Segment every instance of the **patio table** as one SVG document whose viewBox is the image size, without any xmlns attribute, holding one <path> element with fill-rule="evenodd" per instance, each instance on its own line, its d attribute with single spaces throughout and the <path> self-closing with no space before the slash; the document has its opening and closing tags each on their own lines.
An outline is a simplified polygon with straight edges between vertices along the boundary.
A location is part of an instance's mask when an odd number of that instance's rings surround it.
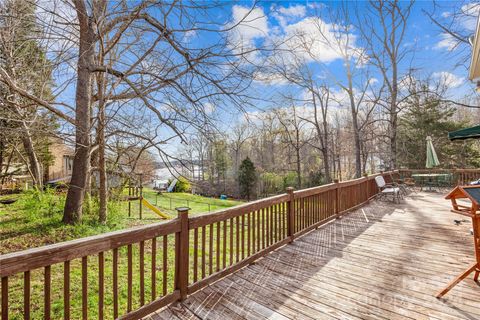
<svg viewBox="0 0 480 320">
<path fill-rule="evenodd" d="M 442 177 L 445 182 L 450 176 L 450 174 L 438 173 L 430 173 L 426 174 L 412 174 L 412 178 L 413 178 L 417 181 L 421 182 L 421 186 L 423 190 L 423 184 L 426 180 L 428 189 L 430 192 L 434 183 L 438 186 L 438 183 Z"/>
</svg>

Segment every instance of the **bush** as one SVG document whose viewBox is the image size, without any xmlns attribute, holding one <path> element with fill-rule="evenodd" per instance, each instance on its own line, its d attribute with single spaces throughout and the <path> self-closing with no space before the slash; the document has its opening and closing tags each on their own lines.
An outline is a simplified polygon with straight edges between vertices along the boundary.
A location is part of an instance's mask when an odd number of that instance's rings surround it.
<svg viewBox="0 0 480 320">
<path fill-rule="evenodd" d="M 283 176 L 283 190 L 284 190 L 288 187 L 296 187 L 298 182 L 298 178 L 296 173 L 294 172 L 289 172 Z"/>
<path fill-rule="evenodd" d="M 175 192 L 184 192 L 186 193 L 191 192 L 191 185 L 189 181 L 185 178 L 184 177 L 180 177 L 177 182 L 175 188 Z"/>
<path fill-rule="evenodd" d="M 261 175 L 261 179 L 263 187 L 262 193 L 266 195 L 276 194 L 280 193 L 284 191 L 284 184 L 283 177 L 280 175 L 276 173 L 272 172 L 266 172 Z"/>
</svg>

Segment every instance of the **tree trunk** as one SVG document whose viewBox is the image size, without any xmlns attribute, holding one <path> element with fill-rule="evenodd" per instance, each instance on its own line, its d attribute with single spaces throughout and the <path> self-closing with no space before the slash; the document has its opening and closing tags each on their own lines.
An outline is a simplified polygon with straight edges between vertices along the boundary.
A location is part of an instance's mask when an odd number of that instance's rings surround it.
<svg viewBox="0 0 480 320">
<path fill-rule="evenodd" d="M 390 159 L 390 168 L 388 169 L 392 170 L 396 169 L 397 165 L 397 120 L 398 116 L 396 112 L 392 112 L 390 116 L 390 135 L 389 139 L 391 156 Z M 396 101 L 395 104 L 396 106 Z"/>
<path fill-rule="evenodd" d="M 40 164 L 38 158 L 34 149 L 33 143 L 30 132 L 28 128 L 24 122 L 22 122 L 23 129 L 23 133 L 21 138 L 24 149 L 27 155 L 31 174 L 33 181 L 33 186 L 40 190 L 43 188 L 43 178 Z"/>
<path fill-rule="evenodd" d="M 85 190 L 87 182 L 87 176 L 89 172 L 90 148 L 90 138 L 89 134 L 90 128 L 91 85 L 91 75 L 90 66 L 93 65 L 94 53 L 94 34 L 92 20 L 88 15 L 84 0 L 75 0 L 74 3 L 79 24 L 80 36 L 79 53 L 77 68 L 75 123 L 76 128 L 75 135 L 75 155 L 73 163 L 72 177 L 68 191 L 64 210 L 63 221 L 68 224 L 72 224 L 81 220 L 82 210 L 85 194 Z"/>
<path fill-rule="evenodd" d="M 359 178 L 362 176 L 361 153 L 361 148 L 360 135 L 358 130 L 358 126 L 356 123 L 356 119 L 353 126 L 354 127 L 354 131 L 355 151 L 355 178 Z"/>
<path fill-rule="evenodd" d="M 328 131 L 327 116 L 326 112 L 323 112 L 323 128 L 324 132 L 323 145 L 322 153 L 324 158 L 324 162 L 325 178 L 326 183 L 330 183 L 331 181 L 330 166 L 329 160 L 328 139 Z"/>
<path fill-rule="evenodd" d="M 331 182 L 330 167 L 328 150 L 325 148 L 323 148 L 322 151 L 324 168 L 325 172 L 325 181 L 326 183 L 330 183 Z"/>
<path fill-rule="evenodd" d="M 98 130 L 98 152 L 99 150 L 98 158 L 99 180 L 99 220 L 101 223 L 105 223 L 107 218 L 108 186 L 107 185 L 106 160 L 105 159 L 105 105 L 103 99 L 100 99 L 99 105 Z"/>
<path fill-rule="evenodd" d="M 301 166 L 300 149 L 298 148 L 296 148 L 296 162 L 297 180 L 298 185 L 297 188 L 300 189 L 301 189 L 302 185 L 301 170 Z"/>
<path fill-rule="evenodd" d="M 351 111 L 353 130 L 354 139 L 355 147 L 355 178 L 359 178 L 362 176 L 361 157 L 361 145 L 359 128 L 358 121 L 358 109 L 356 104 L 355 99 L 353 88 L 352 74 L 350 70 L 351 66 L 349 61 L 346 61 L 347 74 L 348 84 L 348 88 L 347 92 L 349 96 Z"/>
</svg>

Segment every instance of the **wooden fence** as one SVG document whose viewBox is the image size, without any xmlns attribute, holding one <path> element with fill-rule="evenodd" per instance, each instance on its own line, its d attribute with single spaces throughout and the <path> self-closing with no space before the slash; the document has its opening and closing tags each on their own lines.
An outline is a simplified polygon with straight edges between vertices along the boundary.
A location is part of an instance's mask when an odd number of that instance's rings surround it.
<svg viewBox="0 0 480 320">
<path fill-rule="evenodd" d="M 398 172 L 401 178 L 410 177 L 415 174 L 448 174 L 450 178 L 442 180 L 445 187 L 452 187 L 458 185 L 464 185 L 468 184 L 472 181 L 480 179 L 480 169 L 399 169 Z"/>
<path fill-rule="evenodd" d="M 72 311 L 74 304 L 78 309 L 78 318 L 103 318 L 137 319 L 186 296 L 239 269 L 307 232 L 336 218 L 348 211 L 362 205 L 377 194 L 378 190 L 373 175 L 344 182 L 338 182 L 318 187 L 296 191 L 289 189 L 286 193 L 203 215 L 188 216 L 188 208 L 178 208 L 178 217 L 173 220 L 32 249 L 0 256 L 1 296 L 1 318 L 7 320 L 10 314 L 17 318 L 31 319 L 32 307 L 46 319 L 52 318 L 52 303 L 64 319 L 74 318 Z M 31 302 L 33 288 L 31 275 L 35 272 L 40 274 L 41 284 L 35 284 L 35 291 L 40 286 L 42 302 L 39 306 Z M 400 176 L 398 172 L 381 173 L 388 182 Z M 13 306 L 9 302 L 9 296 L 20 296 L 22 301 Z M 15 285 L 9 286 L 9 280 L 15 278 Z M 120 259 L 126 266 L 121 268 Z M 73 268 L 78 268 L 78 272 L 72 272 Z M 119 287 L 126 288 L 125 293 Z"/>
</svg>

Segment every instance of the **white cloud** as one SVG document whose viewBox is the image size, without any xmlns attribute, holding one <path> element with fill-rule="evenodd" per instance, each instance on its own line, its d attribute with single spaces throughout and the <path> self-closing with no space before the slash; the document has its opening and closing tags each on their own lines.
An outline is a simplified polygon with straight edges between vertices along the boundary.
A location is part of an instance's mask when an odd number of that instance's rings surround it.
<svg viewBox="0 0 480 320">
<path fill-rule="evenodd" d="M 316 60 L 320 62 L 328 63 L 337 59 L 341 59 L 348 41 L 348 50 L 354 49 L 355 38 L 352 34 L 337 36 L 341 33 L 335 30 L 338 26 L 324 22 L 323 20 L 317 17 L 308 17 L 298 22 L 284 27 L 284 34 L 285 44 L 288 49 L 294 50 L 298 53 L 303 54 L 303 58 L 308 61 Z"/>
<path fill-rule="evenodd" d="M 229 34 L 231 41 L 231 49 L 238 53 L 254 50 L 259 44 L 274 47 L 280 50 L 268 59 L 267 63 L 276 63 L 296 65 L 314 61 L 327 64 L 339 59 L 348 58 L 355 62 L 355 67 L 361 67 L 368 63 L 368 57 L 365 53 L 364 49 L 356 46 L 356 37 L 351 29 L 339 24 L 326 22 L 317 16 L 307 16 L 307 7 L 302 5 L 295 5 L 288 7 L 273 5 L 270 9 L 270 19 L 278 20 L 278 25 L 270 26 L 266 15 L 262 7 L 252 9 L 244 6 L 234 5 L 232 11 L 232 20 L 227 27 L 235 26 Z M 255 80 L 263 83 L 280 85 L 284 83 L 280 78 L 258 73 Z M 260 52 L 254 51 L 246 55 L 249 61 L 260 61 Z"/>
<path fill-rule="evenodd" d="M 261 72 L 256 72 L 254 75 L 254 81 L 265 85 L 285 85 L 290 83 L 282 76 L 278 74 L 267 73 Z"/>
<path fill-rule="evenodd" d="M 188 31 L 184 33 L 183 38 L 183 39 L 185 42 L 189 42 L 192 38 L 197 37 L 197 35 L 198 35 L 196 30 L 188 30 Z"/>
<path fill-rule="evenodd" d="M 440 17 L 447 18 L 451 16 L 451 12 L 446 11 L 448 12 L 444 12 L 440 15 L 442 16 Z"/>
<path fill-rule="evenodd" d="M 479 17 L 480 13 L 480 3 L 478 2 L 474 2 L 463 5 L 461 8 L 462 13 L 465 15 L 460 22 L 463 26 L 465 28 L 470 31 L 475 31 L 478 17 Z"/>
<path fill-rule="evenodd" d="M 268 20 L 263 10 L 260 6 L 253 9 L 235 4 L 232 9 L 232 22 L 227 26 L 235 28 L 231 31 L 231 35 L 237 44 L 250 45 L 251 41 L 257 38 L 262 38 L 267 36 L 269 31 L 268 24 Z"/>
<path fill-rule="evenodd" d="M 209 102 L 208 102 L 204 104 L 204 110 L 206 114 L 211 114 L 216 111 L 216 106 L 213 104 Z"/>
<path fill-rule="evenodd" d="M 306 7 L 302 5 L 292 5 L 294 6 L 286 7 L 280 7 L 278 10 L 280 14 L 288 16 L 299 17 L 301 18 L 305 16 L 306 14 Z"/>
<path fill-rule="evenodd" d="M 439 81 L 445 85 L 450 88 L 455 88 L 460 86 L 465 83 L 465 79 L 449 72 L 444 71 L 440 72 L 434 72 L 431 77 L 435 80 Z"/>
<path fill-rule="evenodd" d="M 451 51 L 456 48 L 458 41 L 451 35 L 446 33 L 442 33 L 440 36 L 441 40 L 433 47 L 436 49 L 446 49 L 450 51 Z"/>
<path fill-rule="evenodd" d="M 255 39 L 264 39 L 269 33 L 268 20 L 262 7 L 251 8 L 238 5 L 234 5 L 232 9 L 232 21 L 227 26 L 227 28 L 233 28 L 229 31 L 230 47 L 235 53 L 250 52 L 244 57 L 250 61 L 258 60 L 258 52 L 254 50 L 256 49 Z"/>
</svg>

